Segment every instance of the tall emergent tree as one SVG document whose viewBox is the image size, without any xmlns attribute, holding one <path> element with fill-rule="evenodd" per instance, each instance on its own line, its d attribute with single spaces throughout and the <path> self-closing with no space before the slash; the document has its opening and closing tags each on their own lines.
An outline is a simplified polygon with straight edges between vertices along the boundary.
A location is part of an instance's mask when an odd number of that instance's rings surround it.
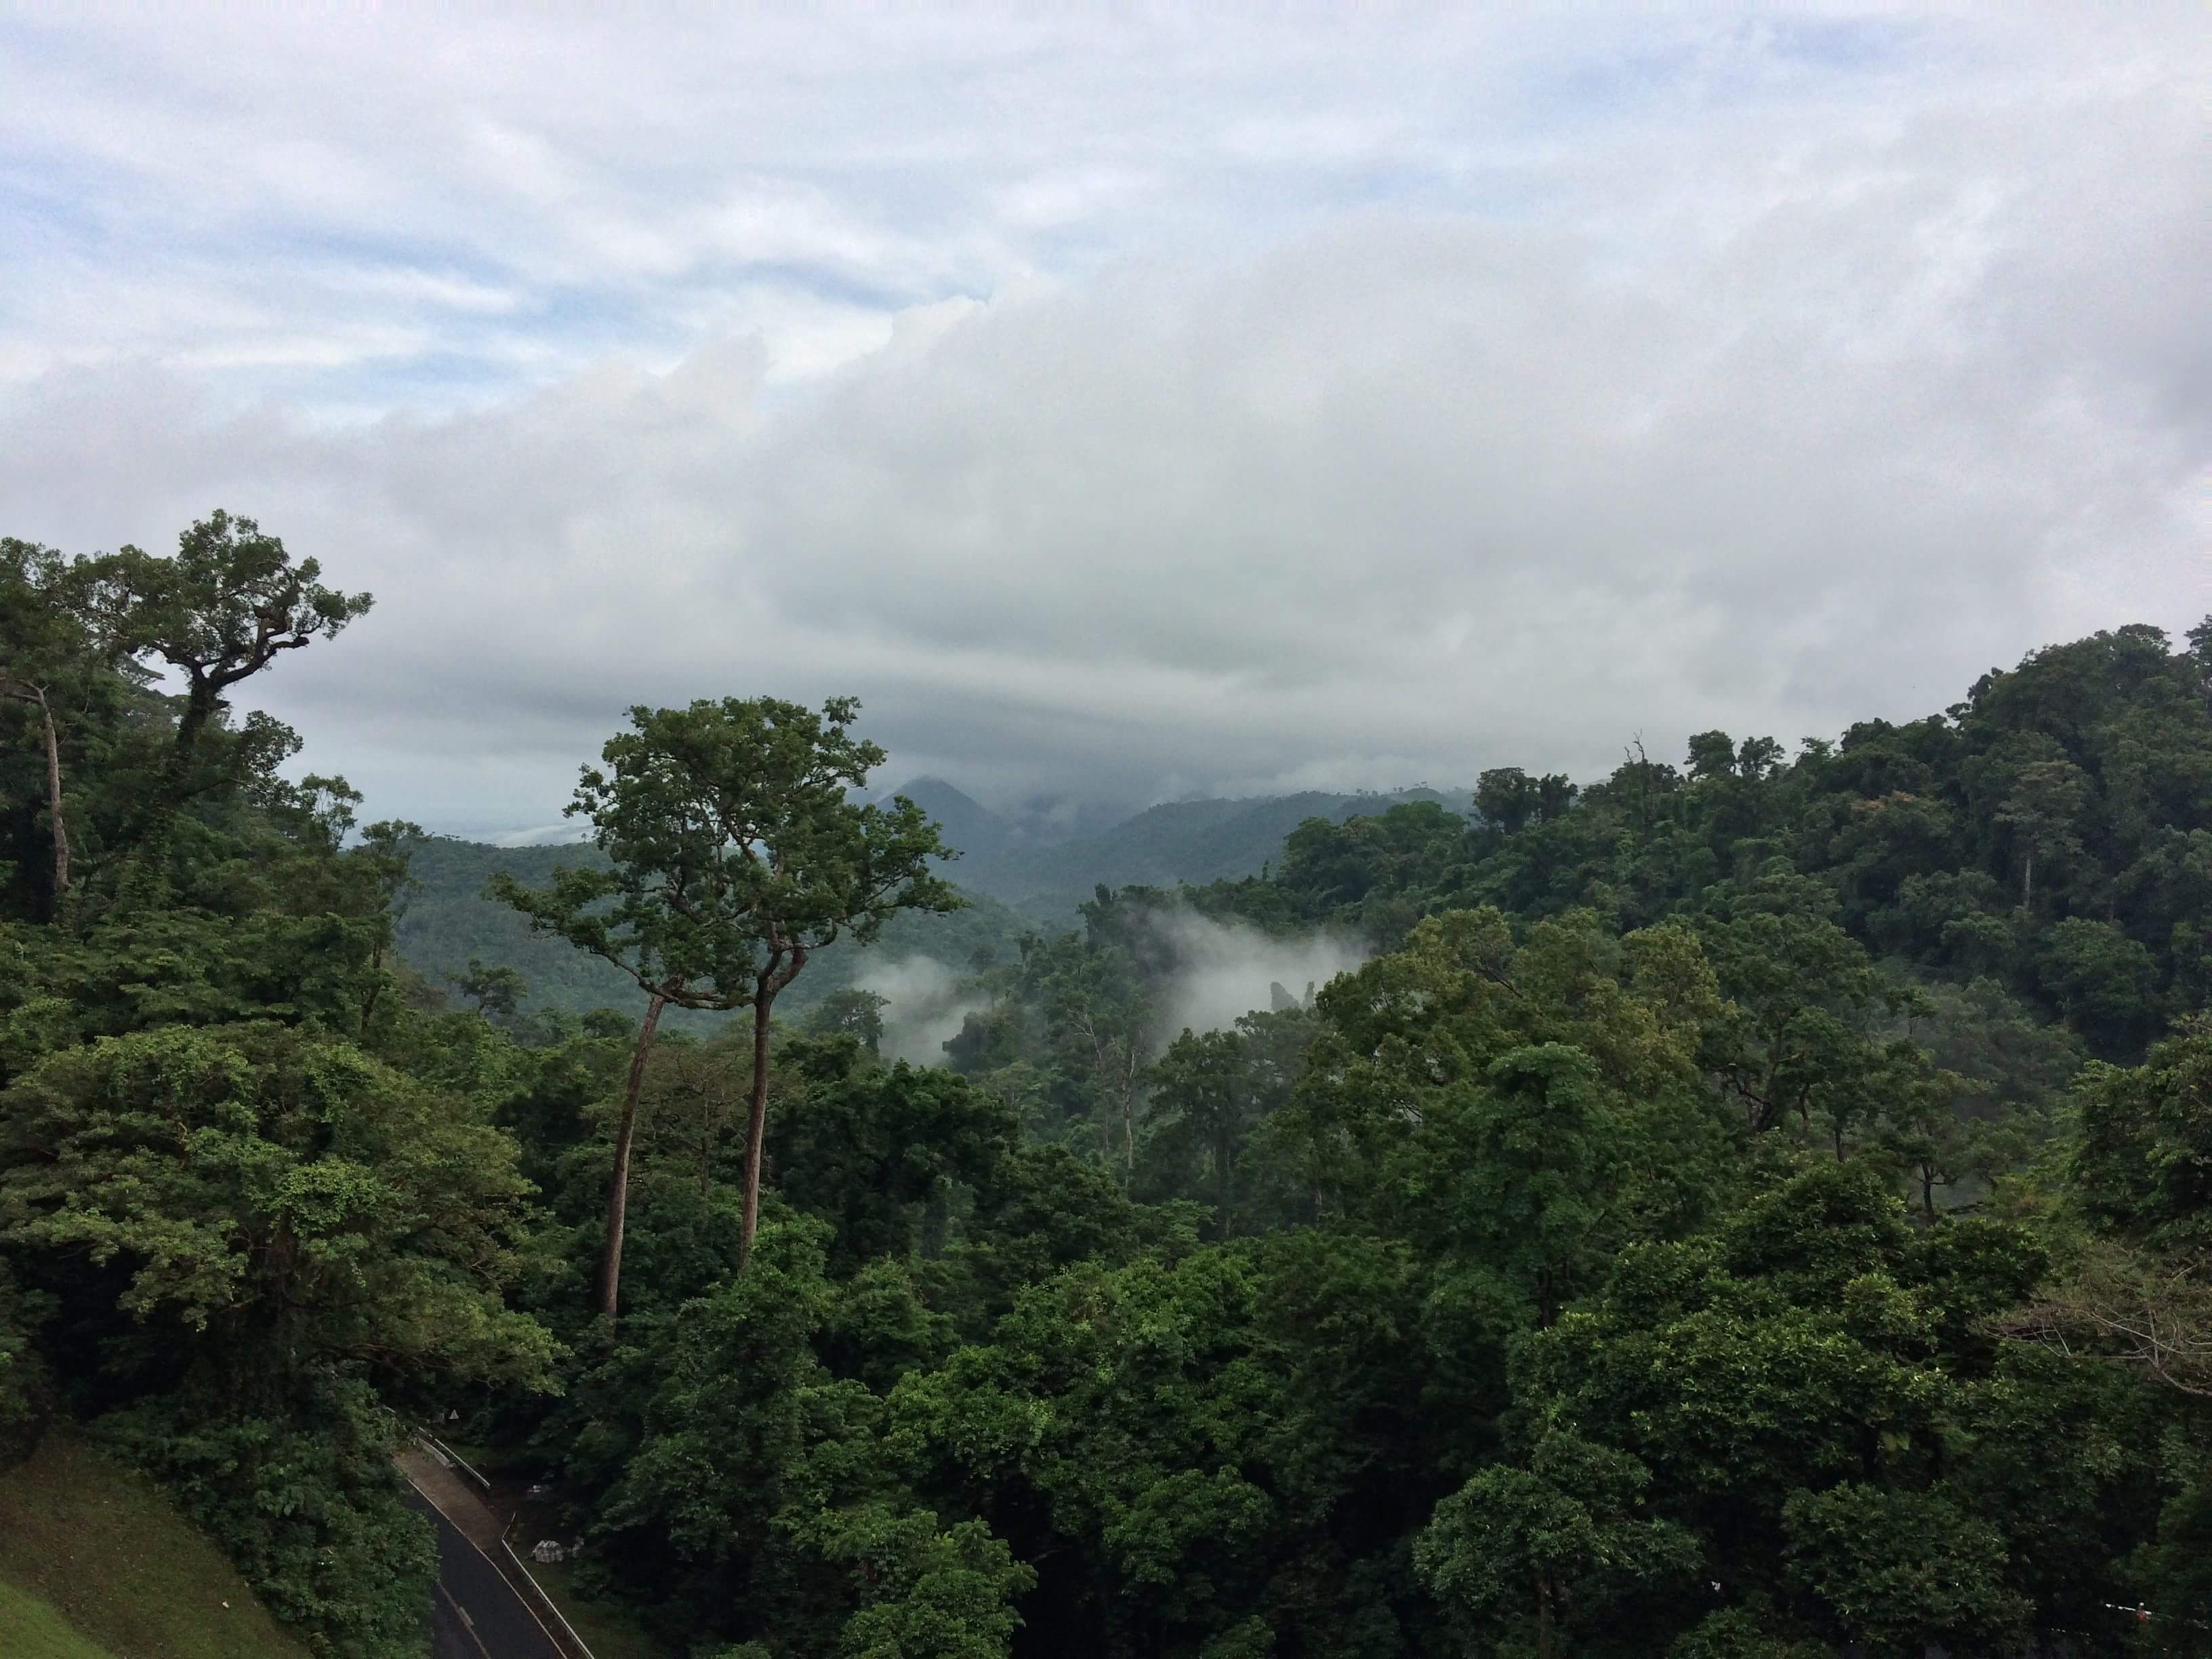
<svg viewBox="0 0 2212 1659">
<path fill-rule="evenodd" d="M 233 726 L 226 702 L 239 684 L 318 638 L 332 638 L 372 606 L 372 596 L 325 587 L 317 560 L 294 562 L 279 538 L 219 509 L 181 534 L 174 557 L 159 557 L 127 545 L 114 553 L 70 559 L 36 544 L 0 538 L 0 752 L 20 755 L 25 722 L 34 721 L 52 875 L 46 894 L 27 894 L 31 915 L 58 915 L 64 894 L 82 902 L 95 887 L 112 892 L 118 872 L 133 867 L 183 807 L 229 799 L 252 778 L 267 788 L 276 766 L 300 747 L 289 728 L 257 711 Z M 31 826 L 17 805 L 5 840 L 20 848 Z M 182 695 L 171 699 L 159 689 L 165 667 L 182 680 Z M 20 782 L 0 791 L 21 800 Z M 20 757 L 6 767 L 20 777 Z"/>
<path fill-rule="evenodd" d="M 280 539 L 262 532 L 256 521 L 217 510 L 181 534 L 176 556 L 157 558 L 130 546 L 88 564 L 88 606 L 116 644 L 133 658 L 156 654 L 185 678 L 185 702 L 174 733 L 174 751 L 182 764 L 231 686 L 263 671 L 283 652 L 302 648 L 318 636 L 329 639 L 372 607 L 372 595 L 343 593 L 319 584 L 320 564 L 310 557 L 295 565 Z"/>
<path fill-rule="evenodd" d="M 491 891 L 526 915 L 534 929 L 556 933 L 629 973 L 647 998 L 618 1123 L 599 1290 L 602 1314 L 617 1314 L 629 1160 L 647 1061 L 664 1007 L 754 1011 L 754 1043 L 739 1261 L 748 1256 L 757 1226 L 772 1003 L 817 951 L 844 935 L 865 943 L 899 909 L 951 910 L 962 902 L 951 886 L 930 873 L 930 859 L 948 856 L 935 824 L 903 796 L 886 806 L 848 800 L 886 752 L 848 732 L 860 708 L 855 698 L 830 699 L 818 713 L 787 701 L 700 700 L 682 709 L 631 708 L 632 731 L 613 737 L 602 750 L 606 770 L 586 767 L 568 812 L 589 817 L 611 869 L 562 871 L 544 890 L 497 877 Z"/>
<path fill-rule="evenodd" d="M 39 712 L 46 761 L 49 810 L 49 831 L 52 849 L 52 891 L 57 903 L 67 893 L 70 884 L 69 842 L 65 816 L 58 735 L 46 686 L 0 675 L 0 698 L 33 704 Z"/>
<path fill-rule="evenodd" d="M 60 556 L 46 548 L 12 538 L 0 538 L 0 700 L 36 709 L 35 742 L 42 751 L 52 872 L 51 905 L 58 907 L 70 885 L 70 843 L 65 813 L 61 740 L 55 705 L 70 702 L 97 659 L 87 629 L 71 602 L 71 572 Z"/>
</svg>

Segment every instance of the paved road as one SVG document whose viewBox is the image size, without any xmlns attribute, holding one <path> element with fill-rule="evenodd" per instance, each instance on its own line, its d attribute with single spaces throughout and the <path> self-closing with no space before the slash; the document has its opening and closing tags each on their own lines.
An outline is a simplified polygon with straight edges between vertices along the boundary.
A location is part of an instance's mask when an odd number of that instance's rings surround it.
<svg viewBox="0 0 2212 1659">
<path fill-rule="evenodd" d="M 483 1659 L 484 1650 L 441 1584 L 434 1588 L 431 1629 L 431 1659 Z"/>
<path fill-rule="evenodd" d="M 483 1554 L 419 1493 L 410 1492 L 409 1501 L 431 1521 L 437 1534 L 441 1568 L 432 1623 L 434 1659 L 563 1659 L 542 1627 Z"/>
</svg>

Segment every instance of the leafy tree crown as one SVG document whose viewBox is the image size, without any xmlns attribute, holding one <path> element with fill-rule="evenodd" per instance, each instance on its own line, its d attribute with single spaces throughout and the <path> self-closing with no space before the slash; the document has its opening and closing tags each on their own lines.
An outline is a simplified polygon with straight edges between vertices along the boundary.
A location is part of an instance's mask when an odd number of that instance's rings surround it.
<svg viewBox="0 0 2212 1659">
<path fill-rule="evenodd" d="M 685 1006 L 725 1009 L 744 1006 L 787 985 L 811 953 L 846 936 L 866 943 L 898 909 L 951 910 L 960 903 L 956 890 L 932 872 L 932 860 L 952 856 L 919 807 L 902 796 L 883 805 L 852 799 L 886 751 L 850 732 L 858 700 L 831 698 L 819 709 L 766 697 L 695 702 L 684 708 L 631 708 L 631 728 L 605 744 L 602 767 L 584 769 L 568 813 L 589 817 L 611 869 L 563 872 L 542 892 L 502 878 L 493 890 L 538 926 L 622 966 L 648 992 Z"/>
</svg>

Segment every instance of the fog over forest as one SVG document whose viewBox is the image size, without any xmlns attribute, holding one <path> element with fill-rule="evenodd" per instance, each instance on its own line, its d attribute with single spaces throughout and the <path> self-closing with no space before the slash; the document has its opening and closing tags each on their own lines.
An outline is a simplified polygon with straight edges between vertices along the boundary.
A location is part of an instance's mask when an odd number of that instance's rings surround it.
<svg viewBox="0 0 2212 1659">
<path fill-rule="evenodd" d="M 1225 1031 L 1247 1013 L 1278 1007 L 1283 1000 L 1309 1002 L 1315 988 L 1357 967 L 1372 954 L 1372 947 L 1352 934 L 1319 928 L 1283 937 L 1236 921 L 1222 921 L 1177 907 L 1147 917 L 1152 946 L 1165 952 L 1175 965 L 1163 984 L 1146 1043 L 1149 1058 L 1181 1031 Z M 872 962 L 854 975 L 854 986 L 885 999 L 881 1051 L 886 1059 L 922 1065 L 944 1064 L 944 1045 L 959 1032 L 968 1017 L 988 1006 L 988 1000 L 957 967 L 924 955 Z"/>
<path fill-rule="evenodd" d="M 987 1006 L 981 994 L 963 986 L 963 975 L 957 969 L 923 955 L 872 963 L 858 974 L 853 982 L 858 989 L 884 998 L 881 1051 L 886 1058 L 921 1065 L 942 1064 L 944 1044 L 959 1032 L 967 1017 Z"/>
</svg>

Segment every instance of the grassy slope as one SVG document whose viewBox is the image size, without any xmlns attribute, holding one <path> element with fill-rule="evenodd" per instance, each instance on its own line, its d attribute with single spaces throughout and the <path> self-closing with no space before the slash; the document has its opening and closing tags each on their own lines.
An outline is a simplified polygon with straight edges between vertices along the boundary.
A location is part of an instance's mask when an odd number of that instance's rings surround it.
<svg viewBox="0 0 2212 1659">
<path fill-rule="evenodd" d="M 50 1602 L 0 1581 L 0 1648 L 12 1659 L 112 1659 L 110 1650 L 97 1645 L 71 1628 Z"/>
<path fill-rule="evenodd" d="M 307 1659 L 306 1650 L 260 1606 L 216 1547 L 179 1516 L 152 1483 L 57 1430 L 26 1463 L 0 1474 L 0 1654 L 51 1659 Z"/>
</svg>

